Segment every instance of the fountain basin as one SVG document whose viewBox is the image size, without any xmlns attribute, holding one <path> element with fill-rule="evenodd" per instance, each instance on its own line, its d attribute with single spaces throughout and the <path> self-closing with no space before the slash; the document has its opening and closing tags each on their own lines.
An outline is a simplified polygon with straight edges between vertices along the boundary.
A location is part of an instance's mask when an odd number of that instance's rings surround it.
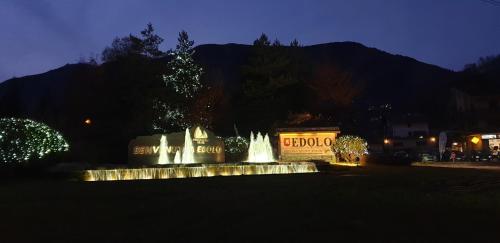
<svg viewBox="0 0 500 243">
<path fill-rule="evenodd" d="M 102 181 L 125 180 L 167 179 L 176 178 L 206 177 L 219 176 L 259 175 L 282 174 L 307 173 L 314 173 L 318 171 L 314 163 L 308 162 L 294 162 L 292 163 L 276 163 L 258 164 L 236 163 L 232 164 L 228 163 L 200 164 L 186 166 L 182 165 L 163 167 L 133 168 L 100 169 L 94 170 L 85 170 L 83 180 L 88 181 Z"/>
</svg>

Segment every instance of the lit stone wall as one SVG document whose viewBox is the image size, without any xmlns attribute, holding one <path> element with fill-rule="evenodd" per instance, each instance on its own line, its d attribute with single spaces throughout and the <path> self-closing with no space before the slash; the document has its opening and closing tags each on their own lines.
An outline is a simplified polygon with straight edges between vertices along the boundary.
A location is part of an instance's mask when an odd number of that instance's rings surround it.
<svg viewBox="0 0 500 243">
<path fill-rule="evenodd" d="M 124 180 L 162 179 L 198 177 L 225 176 L 252 175 L 279 174 L 308 173 L 313 173 L 318 171 L 314 163 L 304 162 L 298 163 L 259 164 L 216 164 L 212 165 L 208 164 L 204 164 L 197 166 L 155 167 L 157 168 L 134 168 L 91 170 L 84 171 L 84 181 L 101 181 Z"/>
</svg>

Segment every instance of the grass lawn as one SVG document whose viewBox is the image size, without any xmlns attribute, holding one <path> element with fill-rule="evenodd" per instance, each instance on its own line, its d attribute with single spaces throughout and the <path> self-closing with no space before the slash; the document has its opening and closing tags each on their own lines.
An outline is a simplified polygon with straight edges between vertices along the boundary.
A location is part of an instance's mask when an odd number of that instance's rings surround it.
<svg viewBox="0 0 500 243">
<path fill-rule="evenodd" d="M 221 242 L 263 241 L 308 242 L 312 241 L 341 242 L 500 242 L 500 171 L 494 171 L 415 167 L 366 167 L 362 168 L 339 168 L 316 174 L 224 177 L 160 180 L 105 182 L 57 181 L 29 180 L 0 182 L 0 242 Z"/>
</svg>

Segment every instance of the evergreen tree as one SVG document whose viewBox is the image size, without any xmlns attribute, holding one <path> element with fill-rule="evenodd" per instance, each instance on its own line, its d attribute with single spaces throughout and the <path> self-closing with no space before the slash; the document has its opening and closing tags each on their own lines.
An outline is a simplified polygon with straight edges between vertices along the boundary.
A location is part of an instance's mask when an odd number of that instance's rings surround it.
<svg viewBox="0 0 500 243">
<path fill-rule="evenodd" d="M 165 40 L 159 36 L 155 33 L 154 34 L 154 29 L 151 23 L 148 23 L 147 27 L 142 31 L 141 32 L 143 47 L 143 54 L 149 57 L 159 57 L 163 56 L 163 52 L 159 50 L 159 45 Z"/>
<path fill-rule="evenodd" d="M 278 47 L 282 46 L 281 42 L 276 38 L 272 45 L 274 47 Z"/>
<path fill-rule="evenodd" d="M 247 64 L 242 67 L 243 84 L 242 82 L 243 94 L 240 112 L 242 121 L 239 122 L 244 124 L 247 117 L 259 113 L 260 118 L 257 124 L 252 124 L 260 129 L 265 129 L 269 128 L 269 124 L 285 117 L 289 107 L 292 106 L 296 91 L 303 80 L 303 71 L 304 65 L 296 65 L 302 63 L 301 57 L 298 50 L 293 50 L 284 46 L 277 40 L 271 45 L 267 36 L 263 33 L 254 43 L 252 47 L 252 51 Z M 275 112 L 279 110 L 284 112 Z"/>
<path fill-rule="evenodd" d="M 300 45 L 299 41 L 295 38 L 290 44 L 290 47 L 300 47 Z"/>
<path fill-rule="evenodd" d="M 260 37 L 254 41 L 253 45 L 256 46 L 270 46 L 271 43 L 270 43 L 269 39 L 265 33 L 262 33 Z"/>
<path fill-rule="evenodd" d="M 200 80 L 202 73 L 202 68 L 195 63 L 193 57 L 194 51 L 193 49 L 194 41 L 189 40 L 186 30 L 179 33 L 178 43 L 174 52 L 170 53 L 172 58 L 168 65 L 169 73 L 163 76 L 163 79 L 166 85 L 171 87 L 179 94 L 187 98 L 192 98 L 202 86 Z"/>
<path fill-rule="evenodd" d="M 102 54 L 102 62 L 118 61 L 117 60 L 135 56 L 145 56 L 149 58 L 155 58 L 163 56 L 165 54 L 159 49 L 159 45 L 165 40 L 154 32 L 154 28 L 150 22 L 146 27 L 141 33 L 141 38 L 131 34 L 127 36 L 119 38 L 115 38 L 110 46 L 105 48 Z"/>
<path fill-rule="evenodd" d="M 244 80 L 243 85 L 244 93 L 247 97 L 254 98 L 268 97 L 273 95 L 278 89 L 291 85 L 299 81 L 299 77 L 295 73 L 297 67 L 293 66 L 295 56 L 292 56 L 289 50 L 285 47 L 283 47 L 277 38 L 271 46 L 268 37 L 263 33 L 257 40 L 255 40 L 252 49 L 252 53 L 249 59 L 249 63 L 243 67 L 243 72 Z"/>
<path fill-rule="evenodd" d="M 202 68 L 197 65 L 193 59 L 194 49 L 193 50 L 194 41 L 190 40 L 187 32 L 183 31 L 179 33 L 178 43 L 175 50 L 170 53 L 171 59 L 167 66 L 167 74 L 162 75 L 168 94 L 166 100 L 158 99 L 153 107 L 155 115 L 153 123 L 153 129 L 158 130 L 163 132 L 174 131 L 187 128 L 192 126 L 199 122 L 192 118 L 196 115 L 190 114 L 195 110 L 191 108 L 197 100 L 197 96 L 202 88 L 201 80 Z"/>
<path fill-rule="evenodd" d="M 143 44 L 141 39 L 131 34 L 125 37 L 119 38 L 118 37 L 114 39 L 110 47 L 105 48 L 102 53 L 102 62 L 109 62 L 114 61 L 128 57 L 142 54 L 143 50 Z"/>
</svg>

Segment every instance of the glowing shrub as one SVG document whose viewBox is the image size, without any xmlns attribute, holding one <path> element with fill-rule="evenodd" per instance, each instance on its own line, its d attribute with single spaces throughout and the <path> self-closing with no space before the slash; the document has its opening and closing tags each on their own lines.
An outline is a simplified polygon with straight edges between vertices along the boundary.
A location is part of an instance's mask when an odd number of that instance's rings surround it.
<svg viewBox="0 0 500 243">
<path fill-rule="evenodd" d="M 236 162 L 240 162 L 244 160 L 246 158 L 248 150 L 249 142 L 247 139 L 239 136 L 235 137 L 230 137 L 224 138 L 225 153 L 226 157 L 226 161 Z"/>
<path fill-rule="evenodd" d="M 357 136 L 345 135 L 346 136 L 341 136 L 337 138 L 335 142 L 332 146 L 332 150 L 335 154 L 341 156 L 339 157 L 347 162 L 352 162 L 357 160 L 357 158 L 361 159 L 362 155 L 367 154 L 367 142 L 362 138 Z"/>
<path fill-rule="evenodd" d="M 32 159 L 40 159 L 44 157 L 48 154 L 57 152 L 68 151 L 69 146 L 60 133 L 52 129 L 45 124 L 36 122 L 28 119 L 6 118 L 0 118 L 0 162 L 9 163 L 20 163 L 28 161 Z"/>
</svg>

